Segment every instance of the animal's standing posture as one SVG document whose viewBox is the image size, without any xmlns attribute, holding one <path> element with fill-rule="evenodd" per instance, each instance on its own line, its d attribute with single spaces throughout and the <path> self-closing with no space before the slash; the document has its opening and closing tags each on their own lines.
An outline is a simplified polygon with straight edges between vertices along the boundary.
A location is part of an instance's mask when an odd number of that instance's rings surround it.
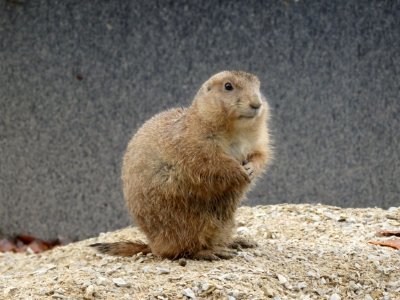
<svg viewBox="0 0 400 300">
<path fill-rule="evenodd" d="M 203 84 L 197 93 L 191 106 L 185 109 L 173 109 L 157 114 L 143 125 L 130 141 L 124 157 L 122 170 L 123 190 L 128 209 L 135 220 L 148 239 L 148 245 L 141 242 L 124 242 L 93 244 L 99 251 L 115 255 L 130 256 L 139 252 L 147 253 L 151 252 L 160 257 L 173 259 L 181 257 L 210 260 L 233 257 L 234 251 L 229 248 L 252 247 L 254 243 L 242 238 L 232 239 L 235 210 L 256 177 L 260 175 L 271 158 L 271 149 L 267 123 L 269 116 L 269 108 L 260 92 L 260 82 L 255 75 L 239 71 L 224 71 L 213 76 Z"/>
</svg>

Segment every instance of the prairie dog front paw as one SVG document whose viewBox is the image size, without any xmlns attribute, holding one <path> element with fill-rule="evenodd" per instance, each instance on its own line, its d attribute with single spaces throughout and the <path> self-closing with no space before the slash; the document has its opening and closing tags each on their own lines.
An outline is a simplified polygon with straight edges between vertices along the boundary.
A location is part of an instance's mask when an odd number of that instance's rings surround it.
<svg viewBox="0 0 400 300">
<path fill-rule="evenodd" d="M 254 179 L 255 176 L 254 175 L 255 168 L 253 163 L 248 161 L 244 161 L 243 163 L 243 167 L 248 175 L 250 179 L 250 180 Z"/>
</svg>

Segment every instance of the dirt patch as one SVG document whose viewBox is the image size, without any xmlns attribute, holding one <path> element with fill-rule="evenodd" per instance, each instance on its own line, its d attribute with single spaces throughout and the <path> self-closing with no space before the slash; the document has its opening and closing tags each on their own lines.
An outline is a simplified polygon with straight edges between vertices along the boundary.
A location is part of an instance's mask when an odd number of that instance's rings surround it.
<svg viewBox="0 0 400 300">
<path fill-rule="evenodd" d="M 238 252 L 234 259 L 209 262 L 188 260 L 184 262 L 161 260 L 150 255 L 138 255 L 131 258 L 112 257 L 95 253 L 88 245 L 100 241 L 117 241 L 121 239 L 144 239 L 138 228 L 129 228 L 114 232 L 102 234 L 98 237 L 67 245 L 39 254 L 17 253 L 0 253 L 0 299 L 230 299 L 333 299 L 400 299 L 400 250 L 368 244 L 369 240 L 385 240 L 391 237 L 377 237 L 376 232 L 381 229 L 398 230 L 400 225 L 400 208 L 385 210 L 375 208 L 361 209 L 343 209 L 335 207 L 318 205 L 271 205 L 273 206 L 243 207 L 238 210 L 238 234 L 250 236 L 260 244 L 258 248 Z"/>
</svg>

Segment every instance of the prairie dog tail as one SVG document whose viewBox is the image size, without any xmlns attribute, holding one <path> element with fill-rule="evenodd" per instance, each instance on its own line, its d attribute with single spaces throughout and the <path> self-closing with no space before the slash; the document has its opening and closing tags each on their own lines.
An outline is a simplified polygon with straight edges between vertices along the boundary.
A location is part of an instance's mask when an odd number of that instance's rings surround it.
<svg viewBox="0 0 400 300">
<path fill-rule="evenodd" d="M 107 254 L 115 256 L 132 256 L 140 252 L 144 254 L 152 253 L 149 246 L 140 241 L 133 242 L 127 241 L 121 241 L 123 242 L 105 243 L 97 243 L 89 245 L 94 248 L 101 253 Z"/>
</svg>

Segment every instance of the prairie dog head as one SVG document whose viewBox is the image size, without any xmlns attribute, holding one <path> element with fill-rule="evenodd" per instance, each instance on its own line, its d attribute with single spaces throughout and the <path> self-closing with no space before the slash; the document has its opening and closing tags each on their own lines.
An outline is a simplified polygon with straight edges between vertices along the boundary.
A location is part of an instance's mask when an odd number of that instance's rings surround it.
<svg viewBox="0 0 400 300">
<path fill-rule="evenodd" d="M 251 126 L 256 122 L 267 117 L 268 113 L 268 105 L 265 100 L 260 91 L 260 82 L 256 75 L 240 71 L 224 71 L 214 75 L 203 84 L 195 97 L 194 104 L 197 108 L 200 115 L 204 120 L 208 120 L 212 122 L 226 122 L 235 127 L 244 127 Z"/>
</svg>

